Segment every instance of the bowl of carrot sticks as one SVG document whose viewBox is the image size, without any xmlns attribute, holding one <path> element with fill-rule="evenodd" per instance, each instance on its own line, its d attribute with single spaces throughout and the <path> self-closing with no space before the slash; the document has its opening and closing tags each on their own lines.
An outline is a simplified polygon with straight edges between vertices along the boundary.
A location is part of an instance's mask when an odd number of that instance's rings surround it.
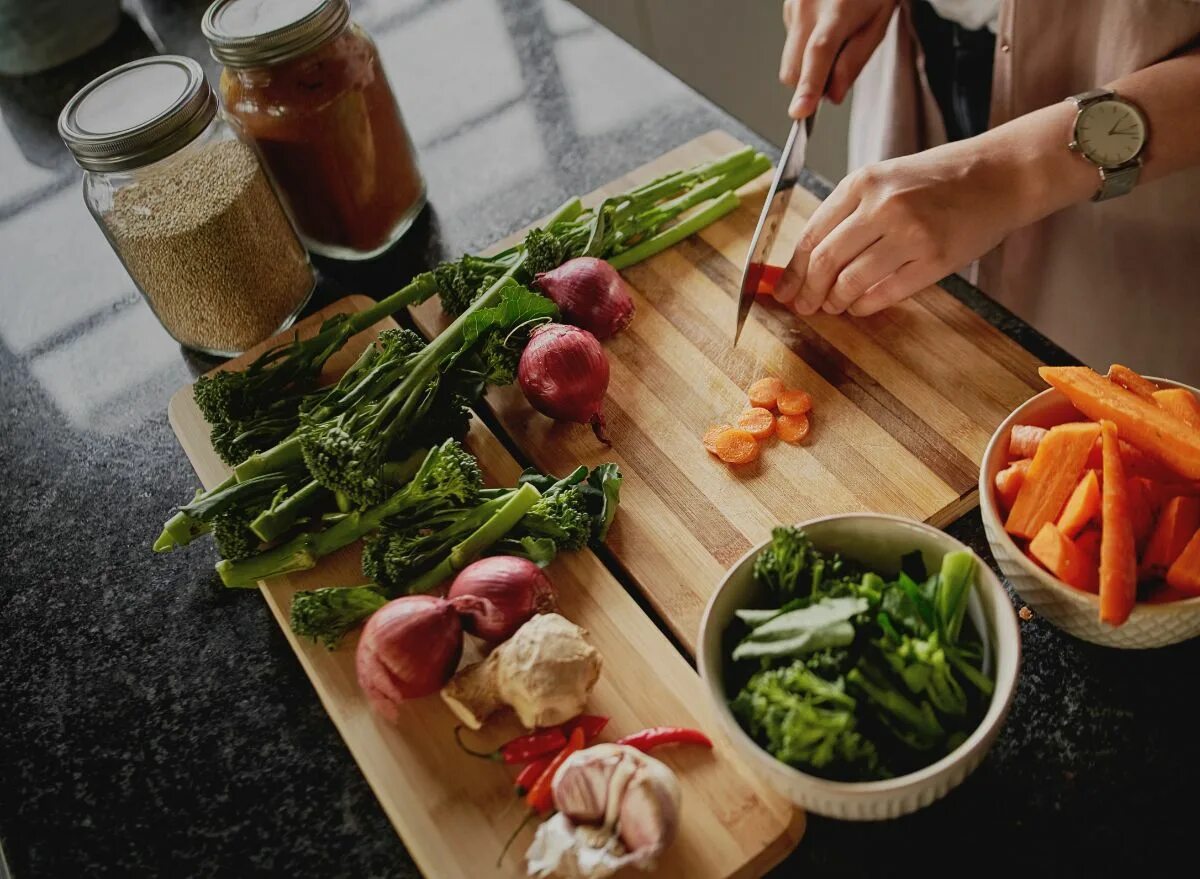
<svg viewBox="0 0 1200 879">
<path fill-rule="evenodd" d="M 1105 376 L 1085 367 L 1043 367 L 1039 372 L 1051 387 L 1027 401 L 1000 425 L 986 449 L 980 475 L 981 512 L 989 542 L 999 567 L 1031 609 L 1075 637 L 1105 646 L 1133 649 L 1161 647 L 1200 635 L 1200 390 L 1177 382 L 1142 376 L 1125 366 L 1113 365 Z"/>
</svg>

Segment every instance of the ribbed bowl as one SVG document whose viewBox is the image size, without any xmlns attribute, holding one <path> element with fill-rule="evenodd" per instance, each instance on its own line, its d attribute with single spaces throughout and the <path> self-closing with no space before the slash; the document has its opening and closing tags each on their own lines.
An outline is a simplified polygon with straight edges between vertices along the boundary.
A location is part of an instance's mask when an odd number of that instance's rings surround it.
<svg viewBox="0 0 1200 879">
<path fill-rule="evenodd" d="M 1025 424 L 1047 427 L 1079 418 L 1078 413 L 1058 390 L 1049 389 L 1033 397 L 1017 409 L 999 426 L 986 449 L 981 469 L 979 486 L 981 513 L 990 548 L 1001 570 L 1025 603 L 1034 611 L 1064 631 L 1080 639 L 1104 646 L 1126 649 L 1142 649 L 1166 646 L 1200 635 L 1200 597 L 1162 604 L 1137 604 L 1126 622 L 1118 628 L 1099 621 L 1099 597 L 1067 585 L 1030 560 L 1004 530 L 994 485 L 995 475 L 1006 466 L 1009 434 L 1012 425 Z M 1200 397 L 1200 391 L 1185 384 L 1154 378 L 1160 386 L 1185 388 Z"/>
<path fill-rule="evenodd" d="M 995 574 L 981 560 L 977 566 L 977 588 L 972 591 L 967 611 L 985 643 L 989 671 L 997 684 L 989 708 L 979 726 L 955 751 L 927 767 L 906 775 L 881 781 L 855 783 L 831 781 L 801 771 L 775 759 L 744 731 L 730 710 L 724 680 L 726 662 L 723 635 L 738 608 L 753 606 L 759 593 L 752 571 L 755 558 L 766 543 L 753 548 L 727 572 L 708 604 L 701 624 L 697 662 L 717 715 L 736 749 L 777 791 L 805 810 L 836 819 L 861 821 L 890 819 L 911 813 L 945 796 L 979 765 L 1001 729 L 1014 694 L 1020 661 L 1020 635 L 1010 600 Z M 946 552 L 969 549 L 952 537 L 926 524 L 898 517 L 863 513 L 820 518 L 799 524 L 820 550 L 836 551 L 884 571 L 897 569 L 902 554 L 920 549 L 929 570 L 937 570 Z"/>
</svg>

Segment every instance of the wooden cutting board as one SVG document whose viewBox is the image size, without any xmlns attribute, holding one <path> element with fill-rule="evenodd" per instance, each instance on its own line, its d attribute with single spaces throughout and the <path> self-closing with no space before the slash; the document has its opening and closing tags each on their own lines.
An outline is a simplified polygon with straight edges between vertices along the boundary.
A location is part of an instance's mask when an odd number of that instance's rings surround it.
<svg viewBox="0 0 1200 879">
<path fill-rule="evenodd" d="M 798 842 L 804 830 L 804 816 L 775 795 L 738 759 L 711 712 L 700 678 L 591 551 L 564 554 L 547 570 L 558 589 L 562 614 L 587 629 L 605 664 L 589 703 L 589 710 L 612 718 L 602 738 L 608 740 L 649 726 L 667 724 L 699 727 L 713 736 L 715 750 L 675 748 L 656 753 L 677 772 L 684 793 L 680 836 L 662 859 L 657 875 L 689 879 L 758 876 L 780 861 Z M 292 594 L 299 589 L 362 583 L 357 544 L 323 561 L 314 571 L 273 579 L 260 588 L 325 707 L 421 871 L 431 879 L 524 876 L 523 854 L 533 836 L 532 826 L 520 835 L 500 868 L 494 864 L 507 838 L 525 816 L 514 794 L 510 769 L 466 755 L 453 742 L 454 717 L 437 696 L 408 703 L 395 727 L 372 714 L 356 682 L 354 667 L 355 638 L 334 652 L 294 636 L 287 622 Z M 169 420 L 203 484 L 211 488 L 230 474 L 210 445 L 207 426 L 187 386 L 175 394 L 168 407 Z M 487 428 L 475 419 L 466 441 L 492 485 L 513 485 L 522 469 Z M 381 329 L 396 325 L 389 319 L 354 337 L 327 367 L 327 379 L 339 374 Z M 296 327 L 302 336 L 310 336 L 327 316 L 373 305 L 366 297 L 349 297 L 309 317 Z M 511 722 L 475 739 L 478 747 L 491 748 L 521 731 Z M 265 344 L 225 366 L 236 369 L 258 355 Z"/>
<path fill-rule="evenodd" d="M 770 180 L 769 174 L 743 188 L 741 208 L 679 245 L 624 272 L 635 293 L 636 315 L 628 329 L 605 344 L 612 372 L 605 406 L 613 449 L 604 448 L 585 426 L 557 425 L 532 411 L 516 387 L 492 390 L 486 399 L 521 452 L 540 468 L 557 471 L 579 462 L 617 461 L 625 475 L 622 515 L 610 534 L 608 548 L 683 643 L 693 652 L 703 607 L 727 568 L 778 525 L 836 513 L 864 510 L 903 515 L 944 526 L 976 505 L 978 469 L 987 441 L 1002 419 L 1043 385 L 1035 370 L 1040 362 L 946 292 L 934 286 L 901 305 L 869 318 L 824 315 L 801 319 L 759 297 L 735 350 L 732 338 L 740 273 Z M 706 453 L 699 440 L 707 426 L 733 421 L 747 404 L 745 388 L 767 373 L 808 391 L 814 399 L 813 430 L 803 447 L 771 442 L 756 465 L 733 470 Z M 686 144 L 584 198 L 590 204 L 670 171 L 708 160 L 742 146 L 731 135 L 716 130 Z M 796 191 L 771 261 L 782 265 L 818 200 L 805 191 Z M 418 327 L 433 336 L 448 322 L 435 299 L 413 310 Z"/>
</svg>

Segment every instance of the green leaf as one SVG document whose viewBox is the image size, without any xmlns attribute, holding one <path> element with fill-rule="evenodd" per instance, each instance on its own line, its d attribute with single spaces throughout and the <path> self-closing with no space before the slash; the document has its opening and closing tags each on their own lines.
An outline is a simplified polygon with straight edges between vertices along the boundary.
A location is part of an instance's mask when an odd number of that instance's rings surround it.
<svg viewBox="0 0 1200 879">
<path fill-rule="evenodd" d="M 622 478 L 618 465 L 611 463 L 605 463 L 593 468 L 587 480 L 590 487 L 598 491 L 601 502 L 599 511 L 595 514 L 596 522 L 593 537 L 596 542 L 604 542 L 619 507 Z"/>
<path fill-rule="evenodd" d="M 732 657 L 735 661 L 754 658 L 796 656 L 832 647 L 843 647 L 853 643 L 855 631 L 850 619 L 868 610 L 869 604 L 864 598 L 826 598 L 815 604 L 778 615 L 756 626 L 746 638 L 733 651 Z"/>
<path fill-rule="evenodd" d="M 946 553 L 943 559 L 935 601 L 938 625 L 946 644 L 953 645 L 957 640 L 961 630 L 975 571 L 975 558 L 972 553 L 965 551 Z"/>
<path fill-rule="evenodd" d="M 550 300 L 522 286 L 511 279 L 506 279 L 505 286 L 501 289 L 500 300 L 497 305 L 479 309 L 467 316 L 462 328 L 464 342 L 468 348 L 486 334 L 494 331 L 512 332 L 527 326 L 531 328 L 537 324 L 557 319 L 559 312 L 557 306 Z"/>
</svg>

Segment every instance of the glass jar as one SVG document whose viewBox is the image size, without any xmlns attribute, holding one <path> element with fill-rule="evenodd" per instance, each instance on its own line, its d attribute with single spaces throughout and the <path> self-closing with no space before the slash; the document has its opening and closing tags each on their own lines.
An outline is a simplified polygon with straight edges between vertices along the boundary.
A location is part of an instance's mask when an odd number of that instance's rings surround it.
<svg viewBox="0 0 1200 879">
<path fill-rule="evenodd" d="M 341 259 L 366 259 L 384 252 L 407 231 L 425 204 L 425 190 L 411 141 L 372 39 L 350 20 L 347 0 L 216 0 L 204 14 L 203 29 L 214 58 L 224 65 L 219 88 L 225 110 L 256 145 L 286 202 L 306 246 L 314 253 Z"/>
<path fill-rule="evenodd" d="M 218 113 L 214 96 L 197 62 L 181 56 L 159 56 L 127 63 L 89 82 L 66 106 L 59 117 L 59 133 L 84 171 L 84 200 L 133 280 L 166 330 L 184 346 L 218 356 L 235 356 L 290 325 L 307 302 L 316 283 L 309 260 L 254 151 Z"/>
</svg>

